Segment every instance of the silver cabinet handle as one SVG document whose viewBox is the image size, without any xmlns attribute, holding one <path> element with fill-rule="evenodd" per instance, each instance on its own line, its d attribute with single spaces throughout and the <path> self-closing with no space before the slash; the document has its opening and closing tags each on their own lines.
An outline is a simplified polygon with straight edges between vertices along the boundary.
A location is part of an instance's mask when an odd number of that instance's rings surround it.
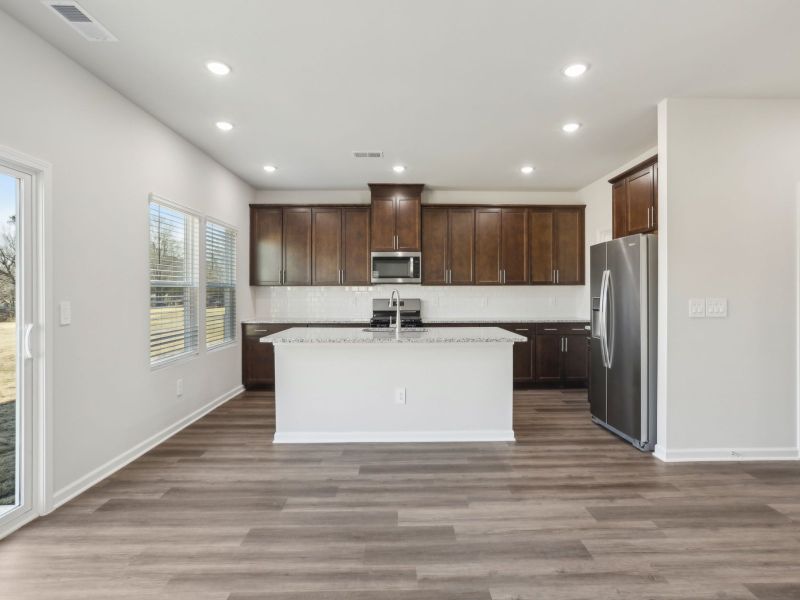
<svg viewBox="0 0 800 600">
<path fill-rule="evenodd" d="M 560 282 L 560 270 L 558 269 L 556 269 L 556 284 L 559 284 Z"/>
<path fill-rule="evenodd" d="M 544 328 L 544 331 L 557 331 L 557 328 Z"/>
<path fill-rule="evenodd" d="M 552 283 L 555 283 L 556 281 L 556 271 L 554 268 L 552 271 Z"/>
<path fill-rule="evenodd" d="M 568 352 L 568 337 L 565 336 L 564 339 L 564 351 L 565 353 Z"/>
<path fill-rule="evenodd" d="M 268 333 L 268 330 L 262 329 L 260 330 L 253 330 L 253 333 Z"/>
<path fill-rule="evenodd" d="M 529 330 L 526 328 L 515 328 L 515 331 L 523 331 L 527 332 Z"/>
</svg>

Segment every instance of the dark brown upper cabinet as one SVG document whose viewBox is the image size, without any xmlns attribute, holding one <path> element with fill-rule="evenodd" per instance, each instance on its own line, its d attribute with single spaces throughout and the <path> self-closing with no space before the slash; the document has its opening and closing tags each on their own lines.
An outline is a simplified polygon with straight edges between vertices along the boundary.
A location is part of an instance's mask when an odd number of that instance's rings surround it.
<svg viewBox="0 0 800 600">
<path fill-rule="evenodd" d="M 371 280 L 370 271 L 370 211 L 368 207 L 342 208 L 342 284 L 347 285 L 370 285 Z"/>
<path fill-rule="evenodd" d="M 370 280 L 369 273 L 369 208 L 348 208 L 314 207 L 312 211 L 313 221 L 313 266 L 312 281 L 314 285 L 368 285 Z"/>
<path fill-rule="evenodd" d="M 612 185 L 612 213 L 613 237 L 616 238 L 634 234 L 657 231 L 658 196 L 657 189 L 658 172 L 657 155 L 608 180 Z"/>
<path fill-rule="evenodd" d="M 567 285 L 583 285 L 585 280 L 584 206 L 572 207 L 529 208 L 530 241 L 531 283 L 536 284 Z"/>
<path fill-rule="evenodd" d="M 312 281 L 312 208 L 285 208 L 283 216 L 283 285 L 310 285 Z"/>
<path fill-rule="evenodd" d="M 421 199 L 423 184 L 369 184 L 372 200 L 371 223 L 371 251 L 421 251 Z"/>
<path fill-rule="evenodd" d="M 475 209 L 475 284 L 525 284 L 529 282 L 528 254 L 528 228 L 526 208 L 490 208 L 483 207 Z"/>
<path fill-rule="evenodd" d="M 279 207 L 250 206 L 250 285 L 278 285 L 282 284 L 283 264 L 283 210 Z"/>
<path fill-rule="evenodd" d="M 475 217 L 475 209 L 465 208 L 423 207 L 422 212 L 422 283 L 432 285 L 446 285 L 455 284 L 468 285 L 474 283 Z"/>
<path fill-rule="evenodd" d="M 305 207 L 253 205 L 251 209 L 250 268 L 250 285 L 369 285 L 370 279 L 369 235 L 370 219 L 370 207 L 346 207 L 324 206 Z"/>
<path fill-rule="evenodd" d="M 342 213 L 339 208 L 313 207 L 312 212 L 312 226 L 313 238 L 312 281 L 313 285 L 340 285 L 342 276 Z"/>
</svg>

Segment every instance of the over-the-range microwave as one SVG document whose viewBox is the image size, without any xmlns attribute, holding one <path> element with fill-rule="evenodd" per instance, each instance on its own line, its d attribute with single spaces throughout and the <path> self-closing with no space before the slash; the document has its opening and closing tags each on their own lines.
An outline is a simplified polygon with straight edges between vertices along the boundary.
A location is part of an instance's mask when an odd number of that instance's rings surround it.
<svg viewBox="0 0 800 600">
<path fill-rule="evenodd" d="M 414 252 L 390 251 L 386 252 L 371 252 L 371 283 L 421 283 L 421 252 Z"/>
</svg>

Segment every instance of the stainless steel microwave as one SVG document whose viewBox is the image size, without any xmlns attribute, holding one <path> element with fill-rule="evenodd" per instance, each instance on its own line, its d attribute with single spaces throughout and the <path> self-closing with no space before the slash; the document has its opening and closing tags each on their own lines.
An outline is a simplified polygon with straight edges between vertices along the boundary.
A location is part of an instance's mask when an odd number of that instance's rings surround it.
<svg viewBox="0 0 800 600">
<path fill-rule="evenodd" d="M 371 252 L 371 283 L 421 283 L 421 252 L 407 252 L 395 251 L 393 252 Z"/>
</svg>

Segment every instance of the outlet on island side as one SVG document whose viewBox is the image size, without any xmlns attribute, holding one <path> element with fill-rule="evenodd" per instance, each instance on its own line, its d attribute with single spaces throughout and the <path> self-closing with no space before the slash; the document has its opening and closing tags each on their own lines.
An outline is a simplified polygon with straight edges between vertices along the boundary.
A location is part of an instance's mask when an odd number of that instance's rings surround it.
<svg viewBox="0 0 800 600">
<path fill-rule="evenodd" d="M 178 397 L 182 397 L 184 392 L 183 383 L 183 379 L 177 379 L 176 384 L 176 396 Z"/>
<path fill-rule="evenodd" d="M 395 404 L 402 405 L 406 405 L 406 388 L 395 388 Z"/>
</svg>

